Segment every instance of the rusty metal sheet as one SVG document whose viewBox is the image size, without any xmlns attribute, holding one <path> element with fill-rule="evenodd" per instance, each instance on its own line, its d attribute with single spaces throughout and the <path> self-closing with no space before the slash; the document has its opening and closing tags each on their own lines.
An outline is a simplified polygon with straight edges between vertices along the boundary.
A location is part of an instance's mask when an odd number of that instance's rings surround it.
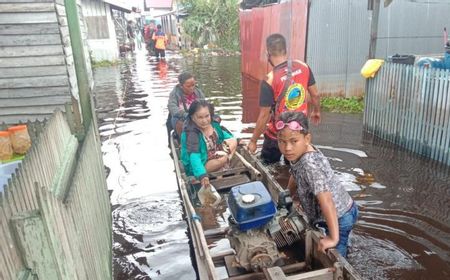
<svg viewBox="0 0 450 280">
<path fill-rule="evenodd" d="M 242 77 L 243 101 L 243 122 L 255 122 L 258 113 L 259 87 L 259 82 L 263 79 L 270 69 L 266 56 L 265 41 L 270 34 L 277 33 L 283 34 L 288 41 L 288 48 L 291 58 L 305 60 L 306 35 L 308 10 L 308 0 L 294 0 L 283 3 L 249 10 L 240 11 L 240 33 L 242 57 L 241 67 Z"/>
</svg>

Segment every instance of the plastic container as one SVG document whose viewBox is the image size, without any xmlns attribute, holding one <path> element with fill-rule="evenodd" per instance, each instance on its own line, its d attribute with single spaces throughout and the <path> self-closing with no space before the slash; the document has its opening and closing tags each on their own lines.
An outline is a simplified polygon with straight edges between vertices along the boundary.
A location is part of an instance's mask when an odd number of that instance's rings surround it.
<svg viewBox="0 0 450 280">
<path fill-rule="evenodd" d="M 264 225 L 272 219 L 276 212 L 276 207 L 269 193 L 265 187 L 261 182 L 257 181 L 233 187 L 230 192 L 228 199 L 228 206 L 231 212 L 232 217 L 236 222 L 239 228 L 239 230 L 244 231 L 255 228 L 258 228 Z"/>
<path fill-rule="evenodd" d="M 21 162 L 21 160 L 17 161 L 14 161 L 2 164 L 0 164 L 0 192 L 3 192 L 4 184 L 5 186 L 8 182 L 8 178 L 9 180 L 11 178 L 11 174 L 13 174 L 18 166 Z"/>
<path fill-rule="evenodd" d="M 384 63 L 384 60 L 376 59 L 369 59 L 364 65 L 361 70 L 361 75 L 365 78 L 374 78 L 376 74 L 380 68 Z"/>
<path fill-rule="evenodd" d="M 31 140 L 26 125 L 19 125 L 8 128 L 8 130 L 10 133 L 11 142 L 12 146 L 14 152 L 18 154 L 25 154 L 31 146 Z"/>
<path fill-rule="evenodd" d="M 215 207 L 219 204 L 221 200 L 221 196 L 220 195 L 213 186 L 213 185 L 210 184 L 210 186 L 206 188 L 202 186 L 198 192 L 198 197 L 200 201 L 203 206 L 208 206 Z"/>
<path fill-rule="evenodd" d="M 413 55 L 402 55 L 396 54 L 394 55 L 389 57 L 388 60 L 394 63 L 402 64 L 413 65 L 415 61 L 415 56 Z"/>
<path fill-rule="evenodd" d="M 10 137 L 10 133 L 7 131 L 0 131 L 0 161 L 9 160 L 11 159 L 13 155 L 13 151 Z"/>
</svg>

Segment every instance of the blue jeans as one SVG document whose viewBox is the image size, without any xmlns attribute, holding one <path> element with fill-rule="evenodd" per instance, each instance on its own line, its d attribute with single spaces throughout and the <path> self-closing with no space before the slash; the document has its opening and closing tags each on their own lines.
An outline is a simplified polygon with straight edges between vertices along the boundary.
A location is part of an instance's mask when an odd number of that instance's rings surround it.
<svg viewBox="0 0 450 280">
<path fill-rule="evenodd" d="M 348 238 L 354 224 L 356 223 L 358 215 L 358 210 L 357 205 L 353 202 L 351 207 L 343 216 L 338 219 L 339 231 L 339 241 L 337 245 L 336 244 L 336 249 L 343 257 L 347 257 L 347 252 Z M 328 228 L 325 222 L 318 222 L 315 227 L 324 228 L 327 235 L 329 234 Z"/>
</svg>

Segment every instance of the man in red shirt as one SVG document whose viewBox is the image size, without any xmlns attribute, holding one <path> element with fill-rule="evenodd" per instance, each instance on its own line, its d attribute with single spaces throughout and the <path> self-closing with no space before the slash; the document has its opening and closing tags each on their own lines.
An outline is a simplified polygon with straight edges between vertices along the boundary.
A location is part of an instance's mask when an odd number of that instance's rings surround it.
<svg viewBox="0 0 450 280">
<path fill-rule="evenodd" d="M 264 140 L 261 152 L 261 157 L 263 161 L 269 164 L 279 161 L 281 156 L 276 137 L 276 131 L 274 123 L 282 112 L 287 111 L 298 111 L 310 116 L 312 122 L 317 125 L 320 121 L 320 98 L 312 71 L 306 63 L 298 60 L 288 61 L 286 43 L 285 38 L 280 34 L 272 34 L 266 38 L 266 45 L 268 61 L 273 67 L 272 71 L 268 73 L 265 80 L 261 82 L 260 91 L 260 111 L 252 137 L 246 148 L 252 153 L 256 152 L 256 143 L 261 134 L 264 132 Z"/>
</svg>

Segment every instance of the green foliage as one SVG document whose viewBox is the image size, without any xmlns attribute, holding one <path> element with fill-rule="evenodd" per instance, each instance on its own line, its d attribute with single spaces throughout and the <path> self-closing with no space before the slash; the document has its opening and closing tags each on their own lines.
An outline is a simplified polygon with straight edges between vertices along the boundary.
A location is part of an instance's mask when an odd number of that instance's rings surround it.
<svg viewBox="0 0 450 280">
<path fill-rule="evenodd" d="M 120 62 L 117 60 L 112 61 L 108 60 L 103 60 L 99 61 L 91 60 L 92 66 L 93 69 L 101 67 L 109 67 L 117 65 Z"/>
<path fill-rule="evenodd" d="M 342 113 L 358 113 L 363 112 L 364 108 L 364 101 L 363 97 L 353 97 L 349 98 L 335 97 L 321 97 L 321 106 L 322 110 L 327 111 Z"/>
<path fill-rule="evenodd" d="M 197 46 L 202 46 L 206 44 L 213 44 L 229 50 L 239 50 L 239 11 L 238 4 L 239 0 L 181 0 L 181 3 L 188 15 L 182 22 L 184 30 L 192 39 Z"/>
</svg>

